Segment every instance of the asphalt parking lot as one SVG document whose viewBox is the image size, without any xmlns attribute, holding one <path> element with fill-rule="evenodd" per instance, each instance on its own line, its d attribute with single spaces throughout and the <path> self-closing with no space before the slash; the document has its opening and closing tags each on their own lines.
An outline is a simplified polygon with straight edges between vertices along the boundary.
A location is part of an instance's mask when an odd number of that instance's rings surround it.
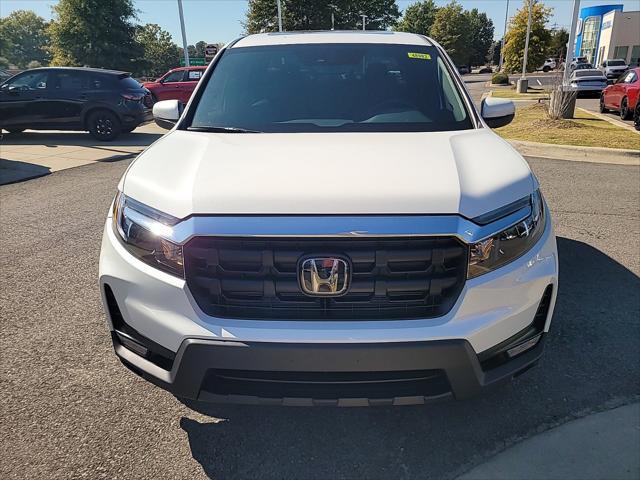
<svg viewBox="0 0 640 480">
<path fill-rule="evenodd" d="M 529 158 L 554 214 L 560 259 L 560 292 L 546 353 L 540 365 L 513 382 L 474 400 L 410 407 L 356 409 L 252 407 L 186 405 L 126 370 L 113 354 L 99 298 L 97 268 L 103 222 L 118 181 L 129 162 L 94 163 L 33 180 L 0 187 L 0 300 L 3 402 L 0 412 L 0 478 L 8 478 L 267 478 L 453 478 L 515 442 L 573 418 L 637 401 L 640 397 L 640 357 L 637 352 L 640 335 L 640 213 L 640 167 L 556 161 Z"/>
</svg>

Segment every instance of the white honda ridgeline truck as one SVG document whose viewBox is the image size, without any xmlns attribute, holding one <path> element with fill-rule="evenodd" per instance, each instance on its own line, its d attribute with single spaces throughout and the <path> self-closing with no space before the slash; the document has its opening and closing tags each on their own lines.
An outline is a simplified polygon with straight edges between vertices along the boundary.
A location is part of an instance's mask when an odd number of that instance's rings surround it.
<svg viewBox="0 0 640 480">
<path fill-rule="evenodd" d="M 465 398 L 526 371 L 540 358 L 555 304 L 558 282 L 557 248 L 551 220 L 536 179 L 521 156 L 487 127 L 507 124 L 515 115 L 512 102 L 488 98 L 477 112 L 449 57 L 435 41 L 415 34 L 370 31 L 273 33 L 248 36 L 228 44 L 211 63 L 186 107 L 171 99 L 154 105 L 155 122 L 172 130 L 142 153 L 124 174 L 105 227 L 100 260 L 100 285 L 116 354 L 129 369 L 183 399 L 290 405 L 374 405 L 419 403 L 448 397 Z"/>
</svg>

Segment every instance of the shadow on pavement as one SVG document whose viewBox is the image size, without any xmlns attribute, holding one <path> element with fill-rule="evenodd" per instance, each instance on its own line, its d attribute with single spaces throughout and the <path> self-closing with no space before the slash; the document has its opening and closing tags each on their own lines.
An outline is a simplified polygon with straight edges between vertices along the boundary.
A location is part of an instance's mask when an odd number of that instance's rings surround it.
<svg viewBox="0 0 640 480">
<path fill-rule="evenodd" d="M 188 436 L 192 455 L 211 478 L 351 478 L 397 478 L 402 477 L 453 478 L 518 440 L 593 410 L 603 409 L 622 403 L 638 394 L 639 372 L 638 348 L 640 308 L 640 280 L 635 274 L 600 251 L 584 243 L 566 238 L 558 238 L 561 280 L 556 309 L 544 356 L 539 366 L 508 384 L 472 400 L 434 404 L 426 406 L 352 409 L 225 406 L 188 403 L 189 408 L 218 419 L 207 424 L 183 416 L 179 423 Z"/>
<path fill-rule="evenodd" d="M 48 167 L 21 161 L 11 161 L 0 158 L 0 185 L 4 185 L 18 182 L 43 176 L 51 173 Z"/>
<path fill-rule="evenodd" d="M 132 133 L 122 134 L 112 142 L 101 142 L 93 138 L 88 132 L 76 131 L 57 131 L 53 132 L 43 131 L 27 131 L 17 134 L 3 134 L 0 145 L 43 145 L 53 149 L 59 146 L 73 146 L 99 148 L 108 150 L 111 146 L 117 147 L 124 146 L 141 146 L 146 147 L 163 135 L 162 133 L 140 132 L 134 130 Z"/>
</svg>

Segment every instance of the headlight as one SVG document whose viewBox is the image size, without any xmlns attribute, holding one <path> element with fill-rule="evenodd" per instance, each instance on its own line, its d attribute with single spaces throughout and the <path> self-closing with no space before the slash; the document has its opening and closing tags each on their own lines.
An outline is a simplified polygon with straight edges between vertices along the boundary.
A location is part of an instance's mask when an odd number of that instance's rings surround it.
<svg viewBox="0 0 640 480">
<path fill-rule="evenodd" d="M 184 278 L 184 270 L 182 246 L 169 241 L 166 237 L 171 235 L 173 227 L 180 219 L 162 213 L 125 196 L 122 192 L 118 192 L 114 202 L 113 213 L 114 229 L 124 245 L 131 254 L 147 264 L 171 274 Z"/>
<path fill-rule="evenodd" d="M 516 259 L 525 253 L 538 241 L 544 230 L 545 224 L 545 215 L 541 193 L 537 190 L 530 198 L 530 213 L 528 217 L 514 225 L 491 237 L 471 245 L 467 278 L 473 278 L 498 268 Z"/>
</svg>

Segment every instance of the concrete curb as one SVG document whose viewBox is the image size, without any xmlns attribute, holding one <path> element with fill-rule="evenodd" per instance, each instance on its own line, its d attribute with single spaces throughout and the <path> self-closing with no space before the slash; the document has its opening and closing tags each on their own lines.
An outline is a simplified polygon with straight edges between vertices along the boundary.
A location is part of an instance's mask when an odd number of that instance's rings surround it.
<svg viewBox="0 0 640 480">
<path fill-rule="evenodd" d="M 640 444 L 640 404 L 635 403 L 593 414 L 566 423 L 524 440 L 498 454 L 484 463 L 463 474 L 458 480 L 531 480 L 566 479 L 597 480 L 601 479 L 636 480 L 640 474 L 640 457 L 637 452 Z"/>
<path fill-rule="evenodd" d="M 533 98 L 519 98 L 499 97 L 495 97 L 501 99 L 510 100 L 516 103 L 537 102 L 538 104 L 542 100 L 548 100 L 551 98 L 547 95 L 545 96 L 541 94 L 530 94 L 533 95 L 540 95 Z M 490 90 L 486 95 L 486 97 L 493 97 L 492 92 L 494 91 Z"/>
<path fill-rule="evenodd" d="M 591 111 L 581 107 L 575 107 L 578 109 L 586 113 L 594 116 L 600 119 L 608 122 L 612 124 L 631 131 L 636 134 L 640 135 L 640 131 L 635 130 L 634 126 L 627 124 L 620 120 L 613 118 L 609 117 L 598 112 Z"/>
<path fill-rule="evenodd" d="M 623 165 L 640 166 L 640 151 L 636 150 L 614 149 L 610 148 L 577 146 L 548 144 L 508 139 L 505 139 L 524 156 L 528 156 L 571 161 Z"/>
</svg>

